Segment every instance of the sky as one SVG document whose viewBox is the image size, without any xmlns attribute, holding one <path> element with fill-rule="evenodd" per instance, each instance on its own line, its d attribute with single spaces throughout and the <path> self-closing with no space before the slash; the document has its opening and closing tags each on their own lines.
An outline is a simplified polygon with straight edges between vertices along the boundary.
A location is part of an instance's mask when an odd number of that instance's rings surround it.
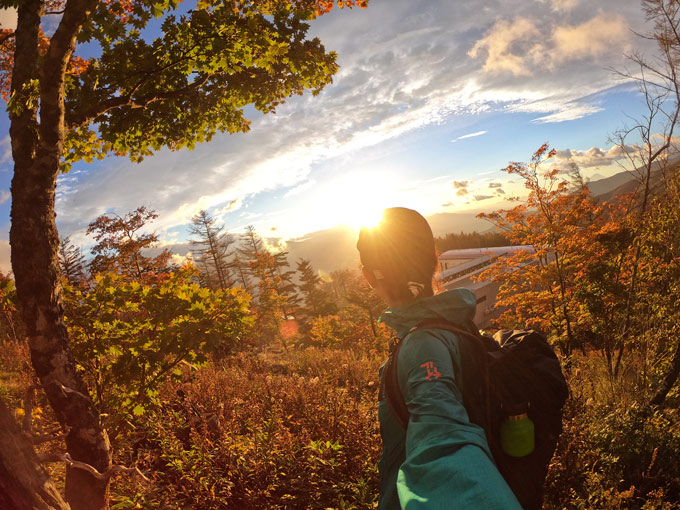
<svg viewBox="0 0 680 510">
<path fill-rule="evenodd" d="M 426 214 L 491 210 L 508 205 L 506 198 L 523 192 L 520 184 L 500 170 L 512 161 L 527 161 L 541 144 L 549 141 L 562 161 L 578 163 L 586 177 L 596 180 L 621 170 L 617 163 L 621 155 L 609 138 L 645 111 L 637 87 L 612 71 L 627 68 L 626 54 L 636 50 L 651 52 L 649 44 L 635 34 L 649 30 L 637 0 L 479 0 L 472 2 L 445 0 L 371 0 L 367 9 L 336 9 L 311 23 L 310 34 L 338 53 L 339 72 L 319 96 L 294 96 L 273 114 L 264 115 L 249 109 L 252 130 L 245 134 L 221 135 L 189 152 L 163 150 L 139 164 L 115 156 L 92 164 L 79 164 L 58 180 L 56 209 L 59 232 L 86 249 L 93 242 L 84 234 L 88 224 L 100 215 L 111 211 L 122 215 L 144 204 L 160 216 L 152 226 L 166 246 L 180 246 L 188 242 L 187 225 L 199 210 L 206 209 L 236 235 L 252 224 L 263 237 L 290 240 L 340 224 L 355 226 L 373 221 L 385 206 L 407 206 Z M 9 189 L 12 171 L 7 114 L 0 115 L 0 269 L 9 270 Z M 0 25 L 12 25 L 11 13 L 0 11 Z"/>
</svg>

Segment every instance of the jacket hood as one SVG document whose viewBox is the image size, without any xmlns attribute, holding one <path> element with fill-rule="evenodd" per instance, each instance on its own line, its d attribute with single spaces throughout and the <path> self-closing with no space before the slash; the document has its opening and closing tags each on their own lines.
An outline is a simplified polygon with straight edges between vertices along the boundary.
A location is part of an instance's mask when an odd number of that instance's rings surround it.
<svg viewBox="0 0 680 510">
<path fill-rule="evenodd" d="M 420 298 L 400 306 L 389 308 L 381 315 L 381 320 L 396 331 L 398 337 L 403 338 L 412 328 L 425 319 L 445 319 L 452 322 L 464 324 L 474 318 L 476 307 L 476 297 L 473 292 L 465 288 L 457 288 L 433 296 Z"/>
</svg>

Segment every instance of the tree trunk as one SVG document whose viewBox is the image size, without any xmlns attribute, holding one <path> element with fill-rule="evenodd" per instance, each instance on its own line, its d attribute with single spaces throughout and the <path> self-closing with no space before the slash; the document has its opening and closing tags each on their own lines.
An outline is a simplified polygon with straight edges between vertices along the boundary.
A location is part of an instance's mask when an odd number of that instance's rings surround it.
<svg viewBox="0 0 680 510">
<path fill-rule="evenodd" d="M 73 358 L 63 317 L 62 289 L 58 255 L 59 241 L 54 212 L 56 181 L 63 150 L 64 132 L 64 74 L 79 30 L 86 19 L 93 2 L 84 0 L 69 0 L 59 26 L 52 39 L 41 70 L 37 62 L 38 33 L 42 4 L 41 0 L 25 0 L 18 9 L 15 62 L 11 87 L 21 111 L 11 114 L 10 134 L 15 165 L 12 183 L 12 198 L 10 239 L 12 266 L 15 277 L 18 303 L 25 324 L 31 352 L 32 364 L 58 420 L 65 431 L 67 449 L 73 459 L 89 464 L 101 472 L 107 471 L 111 463 L 110 447 L 108 438 Z M 69 468 L 66 477 L 66 497 L 73 510 L 93 510 L 108 508 L 108 481 L 100 481 L 85 471 Z M 26 100 L 27 86 L 33 86 L 37 77 L 40 81 L 40 120 L 38 124 L 36 109 Z"/>
<path fill-rule="evenodd" d="M 46 473 L 41 467 L 37 456 L 31 444 L 23 435 L 1 398 L 0 400 L 0 449 L 0 508 L 16 510 L 68 510 L 68 506 Z"/>
<path fill-rule="evenodd" d="M 659 406 L 663 404 L 667 395 L 677 380 L 677 379 L 680 374 L 680 341 L 679 341 L 670 366 L 668 371 L 656 393 L 650 401 L 649 404 L 653 406 Z"/>
</svg>

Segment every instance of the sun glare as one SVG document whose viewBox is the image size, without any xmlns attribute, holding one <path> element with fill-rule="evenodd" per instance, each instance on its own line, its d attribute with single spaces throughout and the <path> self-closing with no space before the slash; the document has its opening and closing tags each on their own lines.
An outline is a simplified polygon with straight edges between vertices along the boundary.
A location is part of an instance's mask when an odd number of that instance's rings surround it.
<svg viewBox="0 0 680 510">
<path fill-rule="evenodd" d="M 373 227 L 379 223 L 385 208 L 398 205 L 398 198 L 393 186 L 385 185 L 391 181 L 381 178 L 377 175 L 366 176 L 353 174 L 345 176 L 336 180 L 330 184 L 323 200 L 324 220 L 329 224 L 343 224 L 358 230 L 363 227 Z"/>
</svg>

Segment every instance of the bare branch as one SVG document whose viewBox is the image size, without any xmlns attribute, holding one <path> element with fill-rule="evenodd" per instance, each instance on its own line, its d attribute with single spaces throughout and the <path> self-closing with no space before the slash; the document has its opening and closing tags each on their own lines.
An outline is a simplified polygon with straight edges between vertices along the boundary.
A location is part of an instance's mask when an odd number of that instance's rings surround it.
<svg viewBox="0 0 680 510">
<path fill-rule="evenodd" d="M 97 469 L 90 465 L 83 462 L 73 460 L 69 453 L 61 453 L 50 452 L 46 453 L 38 454 L 41 463 L 46 463 L 65 462 L 69 467 L 86 471 L 99 480 L 108 480 L 114 475 L 118 473 L 133 474 L 137 476 L 147 483 L 152 481 L 141 472 L 138 466 L 128 467 L 121 465 L 113 465 L 104 473 L 100 473 Z"/>
<path fill-rule="evenodd" d="M 85 395 L 82 393 L 76 390 L 67 387 L 61 383 L 57 381 L 51 381 L 50 384 L 54 384 L 62 391 L 64 395 L 70 394 L 74 394 L 81 397 L 82 398 L 90 401 L 90 397 Z"/>
</svg>

